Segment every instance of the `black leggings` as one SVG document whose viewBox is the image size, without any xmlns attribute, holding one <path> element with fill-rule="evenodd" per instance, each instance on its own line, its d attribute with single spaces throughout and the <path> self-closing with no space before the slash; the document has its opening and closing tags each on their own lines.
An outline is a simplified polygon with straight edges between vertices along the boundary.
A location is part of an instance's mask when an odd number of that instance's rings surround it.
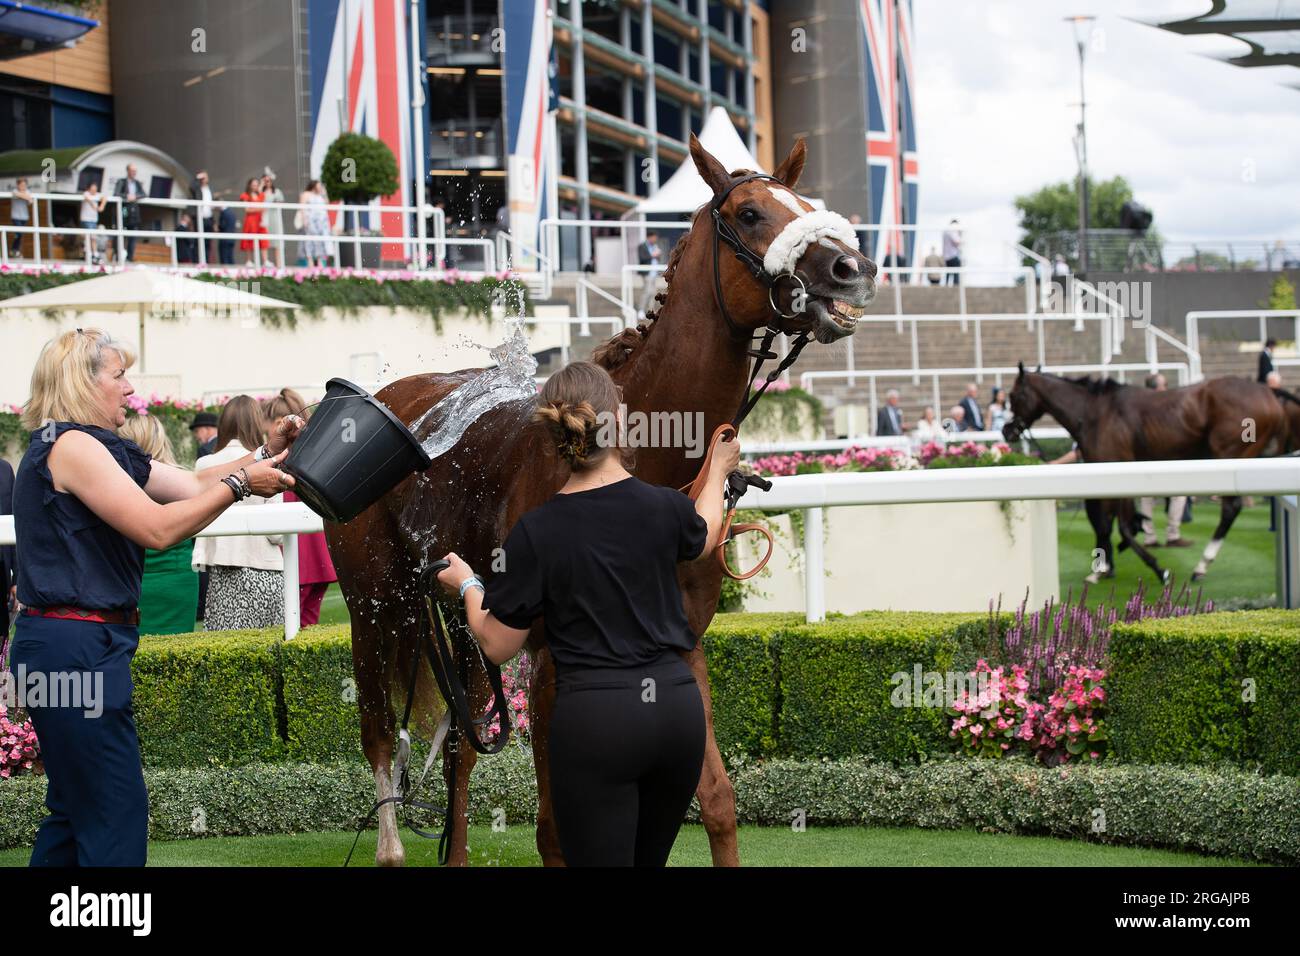
<svg viewBox="0 0 1300 956">
<path fill-rule="evenodd" d="M 550 737 L 550 792 L 562 852 L 567 866 L 664 866 L 701 777 L 706 731 L 701 695 L 691 670 L 678 652 L 669 650 L 651 663 L 626 668 L 584 668 L 558 671 Z"/>
</svg>

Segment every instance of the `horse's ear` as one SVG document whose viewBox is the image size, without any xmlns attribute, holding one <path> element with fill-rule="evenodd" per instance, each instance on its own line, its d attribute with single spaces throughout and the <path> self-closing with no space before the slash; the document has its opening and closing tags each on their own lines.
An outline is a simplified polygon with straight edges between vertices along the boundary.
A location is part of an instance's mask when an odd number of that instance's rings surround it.
<svg viewBox="0 0 1300 956">
<path fill-rule="evenodd" d="M 716 197 L 730 184 L 731 178 L 727 171 L 718 160 L 705 150 L 694 133 L 691 133 L 689 143 L 689 150 L 697 170 L 704 181 L 711 189 Z"/>
<path fill-rule="evenodd" d="M 788 188 L 793 190 L 796 186 L 804 168 L 806 160 L 806 140 L 801 136 L 796 141 L 787 158 L 778 166 L 774 173 L 775 178 L 782 182 Z"/>
<path fill-rule="evenodd" d="M 1019 375 L 1023 377 L 1025 373 L 1025 367 L 1022 359 L 1018 364 L 1018 369 Z"/>
</svg>

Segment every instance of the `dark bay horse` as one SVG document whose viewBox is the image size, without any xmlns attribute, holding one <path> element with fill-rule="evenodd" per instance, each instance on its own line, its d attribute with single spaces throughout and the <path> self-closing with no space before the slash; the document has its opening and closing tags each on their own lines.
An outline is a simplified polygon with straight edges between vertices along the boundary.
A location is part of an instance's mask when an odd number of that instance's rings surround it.
<svg viewBox="0 0 1300 956">
<path fill-rule="evenodd" d="M 1269 387 L 1240 378 L 1223 377 L 1176 389 L 1158 390 L 1123 385 L 1109 379 L 1069 378 L 1026 371 L 1022 362 L 1010 398 L 1012 418 L 1004 427 L 1004 437 L 1013 443 L 1040 417 L 1048 413 L 1077 441 L 1083 461 L 1147 461 L 1219 458 L 1252 458 L 1285 452 L 1291 439 L 1291 427 L 1280 400 Z M 1110 526 L 1117 518 L 1122 547 L 1131 547 L 1164 582 L 1169 574 L 1136 539 L 1137 517 L 1131 498 L 1112 501 L 1087 501 L 1087 510 L 1105 561 L 1087 580 L 1115 575 Z M 1239 496 L 1222 496 L 1220 521 L 1192 575 L 1193 581 L 1204 578 L 1242 506 Z"/>
<path fill-rule="evenodd" d="M 834 214 L 817 213 L 793 192 L 805 163 L 805 143 L 800 139 L 771 178 L 749 179 L 745 170 L 728 171 L 691 136 L 690 151 L 697 169 L 714 194 L 714 201 L 702 208 L 668 260 L 660 309 L 638 328 L 624 330 L 596 350 L 594 360 L 606 367 L 622 390 L 628 413 L 672 413 L 700 415 L 704 437 L 734 416 L 746 392 L 753 335 L 773 322 L 785 333 L 808 331 L 823 344 L 853 333 L 857 317 L 874 295 L 876 266 L 834 234 Z M 422 565 L 454 550 L 481 574 L 492 572 L 494 553 L 521 514 L 547 501 L 570 476 L 543 427 L 529 424 L 533 401 L 500 405 L 474 422 L 455 446 L 345 526 L 326 523 L 327 540 L 349 609 L 363 744 L 380 800 L 390 796 L 397 710 L 402 708 L 421 629 L 428 627 L 416 581 Z M 698 645 L 686 658 L 700 685 L 707 719 L 706 757 L 697 794 L 715 865 L 737 865 L 735 796 L 715 740 L 705 659 Z M 532 743 L 539 795 L 536 843 L 545 865 L 563 864 L 549 800 L 548 731 L 554 696 L 554 669 L 539 620 L 526 643 L 534 663 L 529 694 Z M 446 395 L 483 372 L 476 370 L 412 376 L 387 386 L 376 396 L 408 425 Z M 712 559 L 678 566 L 688 621 L 697 637 L 705 632 L 720 598 L 721 570 Z M 451 864 L 465 864 L 468 782 L 477 754 L 463 742 L 456 753 L 444 744 L 444 777 L 456 765 L 456 792 L 450 796 Z M 638 448 L 635 473 L 646 482 L 676 487 L 692 482 L 702 462 L 680 447 Z M 807 295 L 792 292 L 793 280 L 768 289 L 714 232 L 719 217 L 758 258 L 793 260 Z M 391 802 L 380 809 L 377 863 L 400 866 L 404 855 Z M 424 666 L 417 693 L 415 728 L 428 740 L 442 704 Z M 489 692 L 481 668 L 473 667 L 469 691 L 477 714 L 485 708 Z M 793 244 L 789 237 L 820 223 L 827 227 Z M 463 624 L 459 603 L 443 611 Z"/>
</svg>

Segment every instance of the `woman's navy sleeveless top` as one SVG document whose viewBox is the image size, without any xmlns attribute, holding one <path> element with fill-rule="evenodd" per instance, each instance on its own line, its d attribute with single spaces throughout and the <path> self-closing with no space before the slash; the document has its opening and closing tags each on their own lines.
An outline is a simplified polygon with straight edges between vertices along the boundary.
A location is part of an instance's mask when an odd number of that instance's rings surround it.
<svg viewBox="0 0 1300 956">
<path fill-rule="evenodd" d="M 55 422 L 52 437 L 46 427 L 32 432 L 28 449 L 15 476 L 13 508 L 17 541 L 17 598 L 23 605 L 37 607 L 64 605 L 93 609 L 131 609 L 139 604 L 145 550 L 108 525 L 73 495 L 55 490 L 47 458 L 59 436 L 72 429 L 85 432 L 104 444 L 118 463 L 142 489 L 150 474 L 150 457 L 133 442 L 103 428 L 68 422 Z"/>
</svg>

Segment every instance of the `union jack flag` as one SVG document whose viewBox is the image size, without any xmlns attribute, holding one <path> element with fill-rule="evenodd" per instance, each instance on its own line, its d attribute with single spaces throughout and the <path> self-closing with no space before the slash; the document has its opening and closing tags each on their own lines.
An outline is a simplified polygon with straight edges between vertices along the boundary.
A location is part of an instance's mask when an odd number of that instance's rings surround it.
<svg viewBox="0 0 1300 956">
<path fill-rule="evenodd" d="M 916 223 L 918 188 L 918 170 L 913 103 L 912 39 L 912 0 L 859 0 L 868 86 L 866 146 L 869 170 L 872 224 L 884 227 L 870 234 L 872 258 L 879 262 L 890 252 L 904 256 L 909 264 L 914 265 L 914 233 L 886 227 Z"/>
</svg>

